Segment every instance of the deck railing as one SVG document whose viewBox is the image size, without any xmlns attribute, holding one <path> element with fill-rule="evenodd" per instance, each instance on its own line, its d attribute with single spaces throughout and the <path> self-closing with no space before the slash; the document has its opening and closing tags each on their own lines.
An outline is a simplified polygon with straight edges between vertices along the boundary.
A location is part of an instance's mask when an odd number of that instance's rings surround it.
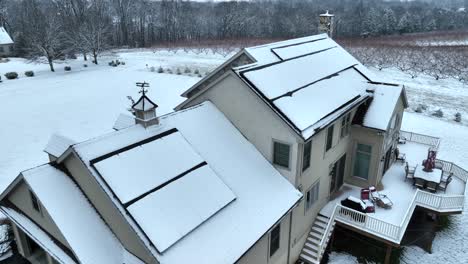
<svg viewBox="0 0 468 264">
<path fill-rule="evenodd" d="M 326 250 L 328 237 L 332 231 L 332 228 L 335 221 L 335 214 L 336 208 L 340 205 L 336 205 L 334 211 L 333 209 L 333 213 L 330 218 L 326 228 L 319 244 L 318 254 L 319 258 L 319 262 L 325 251 Z"/>
<path fill-rule="evenodd" d="M 458 195 L 436 194 L 431 193 L 417 189 L 401 222 L 399 225 L 392 224 L 368 214 L 359 212 L 350 208 L 344 207 L 339 204 L 336 205 L 331 216 L 323 237 L 320 242 L 319 248 L 320 256 L 322 255 L 326 247 L 327 238 L 332 229 L 333 222 L 337 221 L 363 231 L 395 243 L 400 244 L 414 211 L 417 206 L 423 207 L 438 212 L 458 212 L 463 211 L 465 200 L 464 194 L 468 180 L 468 171 L 451 162 L 437 159 L 436 162 L 442 163 L 442 168 L 444 175 L 451 174 L 462 181 L 464 186 L 463 193 Z M 400 131 L 400 135 L 408 141 L 428 145 L 433 149 L 437 150 L 440 144 L 440 138 L 404 131 Z"/>
<path fill-rule="evenodd" d="M 466 187 L 467 181 L 468 183 L 468 171 L 453 163 L 444 160 L 436 159 L 436 163 L 438 163 L 442 164 L 442 170 L 445 175 L 450 174 L 462 181 L 464 184 L 463 193 L 465 193 Z"/>
<path fill-rule="evenodd" d="M 435 137 L 416 133 L 405 131 L 400 131 L 400 137 L 404 138 L 408 141 L 423 144 L 428 145 L 435 149 L 436 151 L 439 147 L 440 143 L 440 138 Z"/>
<path fill-rule="evenodd" d="M 418 189 L 415 193 L 409 207 L 405 213 L 401 223 L 398 225 L 392 224 L 368 214 L 362 213 L 352 209 L 338 205 L 336 206 L 331 218 L 342 223 L 353 227 L 395 243 L 400 244 L 414 211 L 417 206 L 423 207 L 434 211 L 443 212 L 453 212 L 462 211 L 464 206 L 464 195 L 441 195 L 429 193 Z"/>
<path fill-rule="evenodd" d="M 339 205 L 335 208 L 334 215 L 336 220 L 343 223 L 376 235 L 385 239 L 386 239 L 397 243 L 400 227 L 393 224 L 386 222 L 367 214 L 359 212 L 350 208 Z"/>
</svg>

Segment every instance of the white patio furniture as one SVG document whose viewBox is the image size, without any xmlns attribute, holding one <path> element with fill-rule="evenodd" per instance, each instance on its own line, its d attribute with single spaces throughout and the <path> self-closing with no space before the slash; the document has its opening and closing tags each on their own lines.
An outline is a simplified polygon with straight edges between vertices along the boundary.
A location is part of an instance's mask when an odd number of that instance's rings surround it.
<svg viewBox="0 0 468 264">
<path fill-rule="evenodd" d="M 413 179 L 414 181 L 414 175 L 416 167 L 414 166 L 410 166 L 408 162 L 406 162 L 405 169 L 405 182 L 407 178 L 408 179 Z"/>
<path fill-rule="evenodd" d="M 451 175 L 446 179 L 448 180 L 440 182 L 440 184 L 436 187 L 440 190 L 444 191 L 444 193 L 445 193 L 449 184 L 452 180 L 452 175 Z"/>
</svg>

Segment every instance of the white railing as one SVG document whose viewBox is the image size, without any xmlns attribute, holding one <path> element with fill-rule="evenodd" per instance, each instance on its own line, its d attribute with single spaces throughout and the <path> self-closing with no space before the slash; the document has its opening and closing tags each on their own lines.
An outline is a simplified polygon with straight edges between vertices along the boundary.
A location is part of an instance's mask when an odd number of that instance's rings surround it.
<svg viewBox="0 0 468 264">
<path fill-rule="evenodd" d="M 439 148 L 440 142 L 440 138 L 435 137 L 416 133 L 405 131 L 400 131 L 400 137 L 404 138 L 408 141 L 423 144 L 428 145 L 432 147 L 436 150 Z"/>
<path fill-rule="evenodd" d="M 436 159 L 436 164 L 438 163 L 442 165 L 442 170 L 444 174 L 451 174 L 455 177 L 461 180 L 464 184 L 463 193 L 465 193 L 466 186 L 468 179 L 468 171 L 451 162 L 446 161 L 444 160 Z"/>
<path fill-rule="evenodd" d="M 404 216 L 400 225 L 392 224 L 368 214 L 362 213 L 346 207 L 337 204 L 331 218 L 331 222 L 334 220 L 372 234 L 398 244 L 401 242 L 414 211 L 417 206 L 423 207 L 434 211 L 443 212 L 451 212 L 462 211 L 464 206 L 464 195 L 439 195 L 426 192 L 418 189 L 415 194 Z M 320 250 L 325 246 L 321 245 Z M 322 241 L 327 242 L 323 238 Z"/>
<path fill-rule="evenodd" d="M 322 257 L 327 246 L 328 238 L 332 230 L 334 222 L 335 222 L 335 214 L 337 206 L 340 206 L 337 204 L 334 209 L 332 214 L 329 220 L 326 228 L 319 244 L 318 253 L 318 260 L 320 261 Z"/>
<path fill-rule="evenodd" d="M 386 222 L 367 214 L 359 212 L 355 210 L 345 207 L 338 205 L 334 212 L 336 220 L 348 225 L 350 225 L 358 229 L 360 229 L 378 236 L 390 241 L 397 242 L 400 229 L 400 227 L 390 223 Z"/>
</svg>

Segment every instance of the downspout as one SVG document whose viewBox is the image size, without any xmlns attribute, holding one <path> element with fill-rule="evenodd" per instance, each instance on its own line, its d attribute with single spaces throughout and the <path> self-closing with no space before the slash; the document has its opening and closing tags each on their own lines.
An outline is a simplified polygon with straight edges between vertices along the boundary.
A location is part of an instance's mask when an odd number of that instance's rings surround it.
<svg viewBox="0 0 468 264">
<path fill-rule="evenodd" d="M 288 264 L 290 263 L 290 259 L 291 243 L 292 226 L 293 216 L 293 212 L 295 208 L 290 212 L 290 217 L 289 230 L 288 245 L 287 258 L 287 262 Z"/>
</svg>

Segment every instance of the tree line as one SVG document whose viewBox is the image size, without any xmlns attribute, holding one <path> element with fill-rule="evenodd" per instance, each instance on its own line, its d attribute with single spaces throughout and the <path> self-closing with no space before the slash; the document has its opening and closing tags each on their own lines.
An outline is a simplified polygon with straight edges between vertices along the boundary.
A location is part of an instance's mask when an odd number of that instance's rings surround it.
<svg viewBox="0 0 468 264">
<path fill-rule="evenodd" d="M 439 33 L 439 36 L 435 34 L 430 34 L 426 36 L 411 35 L 402 37 L 385 38 L 385 37 L 365 39 L 347 39 L 338 41 L 361 62 L 366 65 L 381 70 L 389 68 L 396 68 L 412 78 L 416 78 L 421 75 L 425 75 L 430 76 L 436 80 L 451 78 L 455 79 L 463 83 L 468 83 L 468 43 L 467 32 L 450 32 L 449 34 Z"/>
<path fill-rule="evenodd" d="M 335 26 L 336 37 L 385 35 L 438 30 L 460 29 L 468 26 L 468 13 L 459 8 L 464 4 L 459 0 L 452 0 L 450 5 L 431 1 L 339 0 L 262 0 L 218 2 L 199 2 L 182 0 L 0 0 L 0 21 L 13 36 L 16 43 L 16 49 L 19 56 L 46 57 L 53 71 L 53 60 L 74 53 L 81 53 L 86 58 L 91 55 L 93 63 L 98 63 L 98 56 L 104 50 L 110 47 L 147 47 L 169 43 L 184 43 L 191 44 L 212 41 L 234 41 L 244 39 L 280 39 L 304 36 L 317 33 L 318 15 L 328 9 L 336 15 Z"/>
</svg>

